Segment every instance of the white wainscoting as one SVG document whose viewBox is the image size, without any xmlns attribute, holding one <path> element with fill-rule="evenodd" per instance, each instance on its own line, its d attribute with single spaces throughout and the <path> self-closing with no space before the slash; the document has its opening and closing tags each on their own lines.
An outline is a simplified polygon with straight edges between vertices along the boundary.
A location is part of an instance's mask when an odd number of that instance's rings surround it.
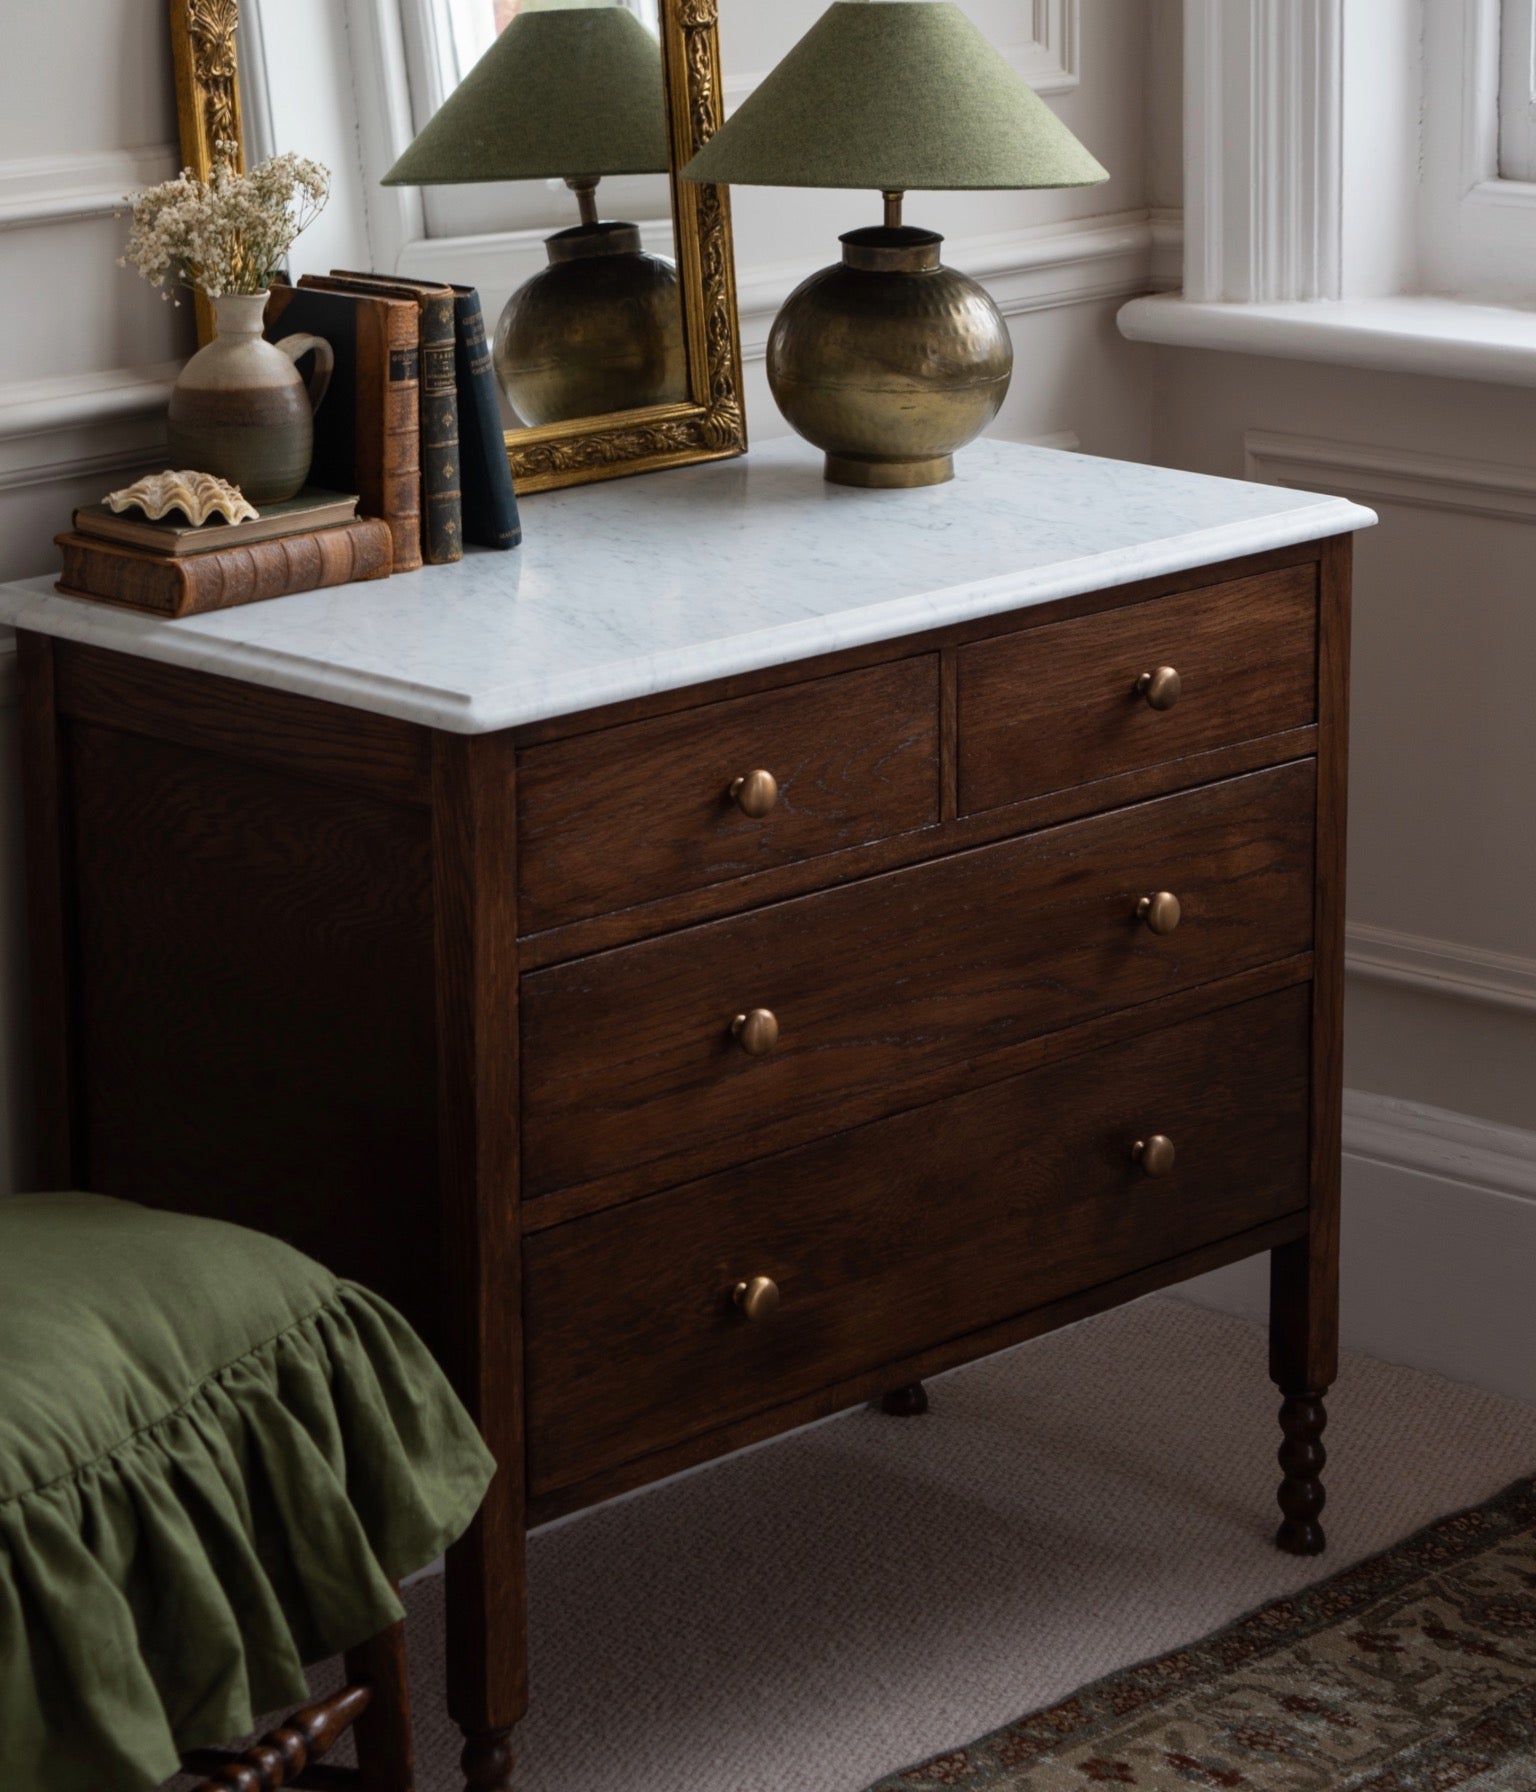
<svg viewBox="0 0 1536 1792">
<path fill-rule="evenodd" d="M 1343 1343 L 1348 1347 L 1536 1404 L 1536 1302 L 1531 1267 L 1536 1263 L 1536 1134 L 1385 1097 L 1352 1090 L 1345 1098 L 1342 1293 Z M 1267 1309 L 1267 1261 L 1255 1259 L 1186 1283 L 1177 1292 L 1201 1303 L 1261 1320 Z"/>
<path fill-rule="evenodd" d="M 172 178 L 179 170 L 178 156 L 173 146 L 158 145 L 145 148 L 88 152 L 63 156 L 0 161 L 0 231 L 105 217 L 127 210 L 124 197 L 137 189 Z"/>
<path fill-rule="evenodd" d="M 1244 434 L 1245 475 L 1252 480 L 1301 488 L 1320 489 L 1372 503 L 1384 502 L 1522 522 L 1536 521 L 1536 467 L 1482 461 L 1450 454 L 1401 449 L 1342 440 L 1254 430 Z"/>
</svg>

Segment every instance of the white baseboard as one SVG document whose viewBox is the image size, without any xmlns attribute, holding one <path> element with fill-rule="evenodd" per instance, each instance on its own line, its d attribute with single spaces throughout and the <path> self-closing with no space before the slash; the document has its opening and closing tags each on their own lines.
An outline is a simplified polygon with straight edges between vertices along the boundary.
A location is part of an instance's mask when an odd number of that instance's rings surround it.
<svg viewBox="0 0 1536 1792">
<path fill-rule="evenodd" d="M 1344 1346 L 1536 1404 L 1536 1134 L 1365 1092 L 1350 1091 L 1345 1103 L 1342 1277 L 1342 1331 Z M 1177 1292 L 1203 1304 L 1261 1319 L 1267 1310 L 1267 1262 L 1257 1258 L 1184 1284 Z"/>
</svg>

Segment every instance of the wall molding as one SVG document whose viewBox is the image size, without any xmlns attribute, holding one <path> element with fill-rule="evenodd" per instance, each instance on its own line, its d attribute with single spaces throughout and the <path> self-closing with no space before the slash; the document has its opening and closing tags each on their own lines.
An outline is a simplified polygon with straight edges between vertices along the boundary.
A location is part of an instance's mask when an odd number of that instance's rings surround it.
<svg viewBox="0 0 1536 1792">
<path fill-rule="evenodd" d="M 1185 180 L 1189 221 L 1184 290 L 1194 300 L 1250 302 L 1336 298 L 1341 292 L 1343 239 L 1343 0 L 1185 0 Z"/>
<path fill-rule="evenodd" d="M 59 157 L 0 161 L 0 231 L 111 217 L 125 210 L 125 198 L 131 191 L 175 177 L 180 165 L 175 147 L 166 144 L 133 150 L 88 152 Z"/>
<path fill-rule="evenodd" d="M 180 361 L 172 361 L 139 368 L 125 368 L 0 385 L 0 492 L 24 489 L 84 475 L 105 474 L 159 458 L 165 439 L 165 413 Z"/>
<path fill-rule="evenodd" d="M 1146 292 L 1152 287 L 1157 233 L 1162 232 L 1164 257 L 1178 214 L 1160 214 L 1156 225 L 1150 212 L 1139 210 L 985 236 L 947 239 L 943 260 L 982 282 L 1006 316 Z M 794 262 L 739 269 L 738 292 L 744 361 L 762 360 L 774 316 L 791 291 L 825 262 Z"/>
<path fill-rule="evenodd" d="M 1536 959 L 1353 922 L 1346 928 L 1346 968 L 1349 974 L 1370 981 L 1504 1009 L 1536 1012 Z"/>
<path fill-rule="evenodd" d="M 1358 498 L 1523 522 L 1536 521 L 1536 468 L 1489 462 L 1446 454 L 1263 431 L 1245 433 L 1245 476 L 1262 482 L 1321 489 Z"/>
<path fill-rule="evenodd" d="M 1366 1092 L 1345 1092 L 1342 1317 L 1345 1347 L 1429 1371 L 1536 1404 L 1536 1308 L 1530 1298 L 1530 1263 L 1536 1259 L 1536 1133 Z M 1267 1310 L 1267 1262 L 1260 1257 L 1182 1285 L 1181 1295 L 1262 1322 Z"/>
</svg>

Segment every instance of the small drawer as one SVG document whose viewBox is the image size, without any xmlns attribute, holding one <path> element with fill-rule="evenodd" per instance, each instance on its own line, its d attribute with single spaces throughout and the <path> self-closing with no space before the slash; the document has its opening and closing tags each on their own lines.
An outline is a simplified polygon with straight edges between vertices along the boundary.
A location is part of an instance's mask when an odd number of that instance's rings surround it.
<svg viewBox="0 0 1536 1792">
<path fill-rule="evenodd" d="M 1062 1028 L 1309 950 L 1312 937 L 1315 762 L 1307 760 L 989 846 L 534 972 L 521 981 L 524 1194 L 530 1198 L 653 1163 L 675 1180 L 817 1136 L 908 1104 L 912 1082 Z M 1177 925 L 1166 901 L 1138 919 L 1140 904 L 1166 892 L 1179 903 Z"/>
<path fill-rule="evenodd" d="M 1310 988 L 1304 985 L 656 1196 L 529 1236 L 524 1245 L 529 1472 L 534 1495 L 569 1486 L 617 1465 L 1306 1207 Z M 736 1285 L 762 1277 L 776 1285 L 777 1311 L 749 1322 L 732 1297 Z"/>
<path fill-rule="evenodd" d="M 879 840 L 938 822 L 938 658 L 932 654 L 617 727 L 527 750 L 519 759 L 519 929 L 526 934 Z"/>
<path fill-rule="evenodd" d="M 1316 570 L 1305 565 L 966 646 L 958 654 L 958 792 L 960 813 L 975 813 L 1311 724 L 1316 716 Z"/>
</svg>

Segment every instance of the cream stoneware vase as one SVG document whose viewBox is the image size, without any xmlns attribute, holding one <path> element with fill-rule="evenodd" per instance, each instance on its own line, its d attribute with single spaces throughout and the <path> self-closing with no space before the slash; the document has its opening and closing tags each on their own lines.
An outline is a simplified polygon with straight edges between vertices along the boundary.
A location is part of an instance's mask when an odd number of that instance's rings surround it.
<svg viewBox="0 0 1536 1792">
<path fill-rule="evenodd" d="M 335 361 L 330 346 L 323 338 L 298 333 L 273 344 L 262 335 L 268 292 L 253 294 L 227 294 L 213 300 L 216 336 L 187 362 L 174 386 L 169 407 L 168 449 L 172 466 L 214 474 L 233 483 L 257 507 L 295 497 L 308 478 L 313 452 L 313 416 L 325 396 Z M 315 364 L 307 386 L 295 362 L 312 351 Z"/>
</svg>

